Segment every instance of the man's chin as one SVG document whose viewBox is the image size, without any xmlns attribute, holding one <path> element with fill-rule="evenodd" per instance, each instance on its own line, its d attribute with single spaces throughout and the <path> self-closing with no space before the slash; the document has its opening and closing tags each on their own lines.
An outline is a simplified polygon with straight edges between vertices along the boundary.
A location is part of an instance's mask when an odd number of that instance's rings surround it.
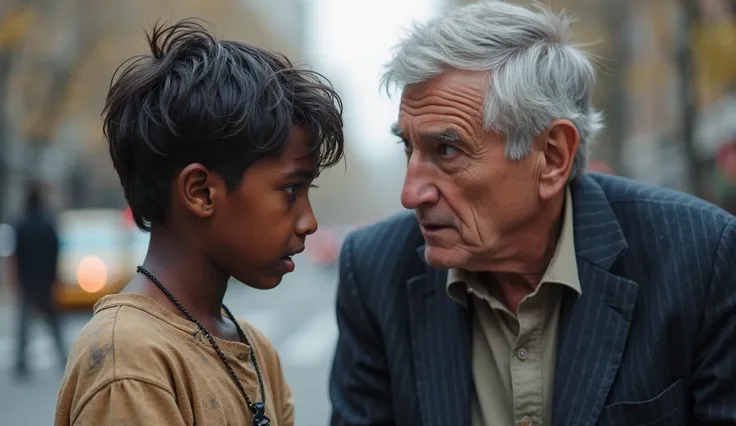
<svg viewBox="0 0 736 426">
<path fill-rule="evenodd" d="M 463 262 L 460 255 L 456 250 L 429 245 L 425 246 L 424 256 L 427 264 L 437 269 L 451 269 L 461 267 Z"/>
</svg>

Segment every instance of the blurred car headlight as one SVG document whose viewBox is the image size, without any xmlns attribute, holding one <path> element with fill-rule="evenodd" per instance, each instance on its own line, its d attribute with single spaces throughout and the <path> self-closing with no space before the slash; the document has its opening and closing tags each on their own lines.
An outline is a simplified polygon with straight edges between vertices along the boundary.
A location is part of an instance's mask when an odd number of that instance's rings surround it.
<svg viewBox="0 0 736 426">
<path fill-rule="evenodd" d="M 78 265 L 76 274 L 79 287 L 86 292 L 93 293 L 97 292 L 103 289 L 107 282 L 108 276 L 107 266 L 105 264 L 99 257 L 93 256 L 87 256 L 82 259 Z"/>
</svg>

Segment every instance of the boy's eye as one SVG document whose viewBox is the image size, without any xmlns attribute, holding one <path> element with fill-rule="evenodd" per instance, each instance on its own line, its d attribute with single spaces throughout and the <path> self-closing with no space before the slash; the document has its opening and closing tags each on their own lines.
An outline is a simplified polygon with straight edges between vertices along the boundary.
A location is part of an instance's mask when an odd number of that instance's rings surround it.
<svg viewBox="0 0 736 426">
<path fill-rule="evenodd" d="M 288 196 L 290 201 L 295 201 L 300 194 L 300 193 L 305 192 L 306 189 L 311 188 L 317 188 L 317 185 L 312 185 L 305 183 L 300 183 L 298 184 L 286 185 L 283 189 Z"/>
</svg>

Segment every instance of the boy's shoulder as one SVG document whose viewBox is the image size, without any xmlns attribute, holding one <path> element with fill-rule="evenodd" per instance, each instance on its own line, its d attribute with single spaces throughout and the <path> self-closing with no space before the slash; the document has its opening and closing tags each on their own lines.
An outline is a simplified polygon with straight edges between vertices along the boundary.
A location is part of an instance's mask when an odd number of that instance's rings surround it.
<svg viewBox="0 0 736 426">
<path fill-rule="evenodd" d="M 281 363 L 277 350 L 266 335 L 260 330 L 241 318 L 236 318 L 254 350 L 259 367 L 271 376 L 278 376 L 282 374 Z"/>
<path fill-rule="evenodd" d="M 93 316 L 77 337 L 69 358 L 68 374 L 92 377 L 102 381 L 125 378 L 149 380 L 153 377 L 163 377 L 156 374 L 157 370 L 166 371 L 168 358 L 176 355 L 177 349 L 188 336 L 193 336 L 193 326 L 183 320 L 175 322 L 173 313 L 166 313 L 164 308 L 144 296 L 135 294 L 121 294 L 103 297 L 95 306 Z"/>
<path fill-rule="evenodd" d="M 103 382 L 124 378 L 152 381 L 169 376 L 177 365 L 184 367 L 201 356 L 200 351 L 210 352 L 211 348 L 194 324 L 178 316 L 146 296 L 135 294 L 119 294 L 103 298 L 95 307 L 93 317 L 81 331 L 72 349 L 69 359 L 68 375 L 83 375 Z M 242 319 L 238 320 L 256 353 L 259 364 L 263 369 L 280 368 L 277 352 L 267 337 L 260 331 Z M 158 383 L 163 387 L 170 383 Z"/>
<path fill-rule="evenodd" d="M 56 416 L 63 419 L 78 419 L 83 411 L 99 414 L 96 410 L 106 411 L 113 391 L 120 398 L 120 392 L 130 392 L 128 403 L 144 404 L 151 395 L 165 395 L 173 401 L 178 398 L 193 401 L 188 413 L 197 418 L 206 411 L 212 416 L 209 395 L 218 400 L 218 413 L 226 418 L 238 418 L 242 413 L 232 407 L 242 407 L 242 397 L 232 382 L 216 353 L 194 324 L 184 319 L 145 296 L 134 294 L 122 294 L 103 298 L 95 307 L 94 316 L 80 333 L 69 357 L 66 373 L 59 392 Z M 282 412 L 288 413 L 292 406 L 290 390 L 285 383 L 276 351 L 265 335 L 244 321 L 239 320 L 255 352 L 269 399 Z M 233 363 L 242 363 L 240 368 L 249 368 L 249 347 L 238 342 L 219 342 L 221 349 Z M 249 393 L 258 393 L 257 383 L 243 382 Z"/>
</svg>

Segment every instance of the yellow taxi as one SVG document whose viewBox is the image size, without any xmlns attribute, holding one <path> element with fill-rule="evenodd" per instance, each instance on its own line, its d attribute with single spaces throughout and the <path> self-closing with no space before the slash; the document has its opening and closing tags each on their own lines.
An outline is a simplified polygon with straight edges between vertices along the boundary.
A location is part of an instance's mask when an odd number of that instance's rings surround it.
<svg viewBox="0 0 736 426">
<path fill-rule="evenodd" d="M 55 295 L 59 308 L 66 310 L 92 307 L 101 297 L 119 292 L 130 280 L 136 272 L 136 266 L 143 261 L 148 243 L 148 234 L 136 229 L 124 212 L 116 209 L 81 209 L 64 211 L 57 217 L 60 246 L 58 279 Z"/>
</svg>

